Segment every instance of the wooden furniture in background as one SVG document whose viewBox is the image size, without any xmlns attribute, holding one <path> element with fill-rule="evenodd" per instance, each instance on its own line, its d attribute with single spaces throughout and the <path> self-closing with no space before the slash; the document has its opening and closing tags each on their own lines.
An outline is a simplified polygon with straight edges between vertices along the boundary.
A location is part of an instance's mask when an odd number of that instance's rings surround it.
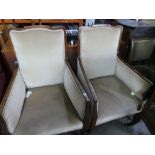
<svg viewBox="0 0 155 155">
<path fill-rule="evenodd" d="M 76 67 L 77 62 L 78 50 L 78 44 L 74 44 L 76 45 L 68 45 L 67 48 L 67 54 L 69 59 L 69 63 L 70 63 L 72 68 L 76 75 L 77 73 L 77 65 Z"/>
<path fill-rule="evenodd" d="M 3 97 L 5 89 L 6 83 L 6 75 L 3 68 L 4 64 L 3 65 L 2 54 L 0 51 L 0 102 Z"/>
<path fill-rule="evenodd" d="M 64 24 L 68 23 L 67 24 L 71 23 L 74 24 L 78 24 L 79 26 L 83 26 L 83 19 L 3 19 L 5 20 L 0 20 L 0 24 L 4 24 L 5 21 L 5 24 L 34 24 L 32 23 L 37 24 L 45 24 L 43 23 L 52 24 Z"/>
</svg>

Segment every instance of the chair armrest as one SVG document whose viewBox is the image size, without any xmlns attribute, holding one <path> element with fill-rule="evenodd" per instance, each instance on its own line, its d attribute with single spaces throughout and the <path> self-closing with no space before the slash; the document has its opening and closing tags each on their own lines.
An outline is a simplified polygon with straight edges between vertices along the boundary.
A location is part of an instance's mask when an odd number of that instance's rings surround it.
<svg viewBox="0 0 155 155">
<path fill-rule="evenodd" d="M 25 84 L 23 80 L 19 70 L 15 70 L 15 73 L 14 71 L 13 76 L 6 91 L 2 101 L 0 105 L 0 115 L 3 119 L 5 123 L 9 133 L 13 134 L 18 123 L 21 113 L 25 97 L 26 93 L 26 89 Z"/>
<path fill-rule="evenodd" d="M 82 87 L 80 83 L 72 70 L 72 69 L 68 61 L 66 61 L 66 68 L 64 78 L 64 86 L 67 93 L 73 105 L 79 116 L 83 122 L 84 128 L 89 128 L 90 123 L 92 119 L 91 104 L 90 100 L 86 93 Z"/>
<path fill-rule="evenodd" d="M 98 110 L 97 99 L 97 97 L 92 85 L 90 81 L 87 76 L 85 71 L 81 60 L 80 57 L 78 57 L 77 62 L 77 72 L 78 78 L 81 83 L 83 87 L 87 93 L 90 99 L 93 104 L 92 107 L 93 105 L 93 118 L 91 126 L 94 127 L 96 123 Z"/>
<path fill-rule="evenodd" d="M 77 62 L 77 74 L 79 79 L 82 84 L 82 85 L 89 96 L 89 98 L 93 99 L 94 102 L 97 102 L 97 97 L 93 88 L 90 81 L 87 76 L 85 71 L 81 60 L 80 57 L 78 57 Z"/>
<path fill-rule="evenodd" d="M 117 63 L 116 72 L 116 76 L 127 86 L 128 86 L 129 90 L 130 88 L 131 90 L 135 95 L 138 99 L 143 100 L 144 100 L 144 96 L 147 91 L 153 86 L 153 83 L 135 71 L 135 69 L 134 69 L 122 60 L 120 59 L 122 58 L 117 57 Z"/>
</svg>

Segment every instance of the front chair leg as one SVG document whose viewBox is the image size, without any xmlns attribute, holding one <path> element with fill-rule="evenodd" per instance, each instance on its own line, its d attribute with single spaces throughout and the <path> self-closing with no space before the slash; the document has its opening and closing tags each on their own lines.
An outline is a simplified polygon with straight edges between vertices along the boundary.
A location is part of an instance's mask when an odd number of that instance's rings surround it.
<svg viewBox="0 0 155 155">
<path fill-rule="evenodd" d="M 141 113 L 135 114 L 130 122 L 126 123 L 124 123 L 124 125 L 129 126 L 135 125 L 137 123 L 142 119 L 142 111 Z"/>
</svg>

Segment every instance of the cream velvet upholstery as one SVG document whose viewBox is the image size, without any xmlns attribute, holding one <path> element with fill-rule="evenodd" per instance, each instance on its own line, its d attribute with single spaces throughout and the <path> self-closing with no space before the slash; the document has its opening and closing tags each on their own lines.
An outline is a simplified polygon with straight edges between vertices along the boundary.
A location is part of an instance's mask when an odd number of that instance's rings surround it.
<svg viewBox="0 0 155 155">
<path fill-rule="evenodd" d="M 132 70 L 126 65 L 118 58 L 117 59 L 116 76 L 122 81 L 123 81 L 126 86 L 131 89 L 138 99 L 142 100 L 143 96 L 144 93 L 149 89 L 152 84 L 149 82 L 145 80 Z"/>
<path fill-rule="evenodd" d="M 120 118 L 125 116 L 134 114 L 138 112 L 137 109 L 137 107 L 140 102 L 136 97 L 131 95 L 131 90 L 120 80 L 114 75 L 110 76 L 107 76 L 102 78 L 98 78 L 91 80 L 92 85 L 96 93 L 98 101 L 98 118 L 96 124 L 98 125 L 112 120 Z"/>
<path fill-rule="evenodd" d="M 73 76 L 66 65 L 66 70 L 64 78 L 64 84 L 60 84 L 48 86 L 33 88 L 27 90 L 33 93 L 28 97 L 26 99 L 26 88 L 22 77 L 19 70 L 18 71 L 10 93 L 6 103 L 3 110 L 3 117 L 7 125 L 8 129 L 11 134 L 17 134 L 21 135 L 22 134 L 26 135 L 37 134 L 58 134 L 81 129 L 83 128 L 83 124 L 82 120 L 85 114 L 86 99 L 82 94 L 75 81 L 74 80 Z"/>
<path fill-rule="evenodd" d="M 139 39 L 135 40 L 137 39 L 133 40 L 132 41 L 132 49 L 130 53 L 130 56 L 129 61 L 135 61 L 146 60 L 150 58 L 153 52 L 154 48 L 154 40 L 152 39 L 144 39 L 140 40 L 142 39 L 138 40 Z"/>
<path fill-rule="evenodd" d="M 137 73 L 132 70 L 124 63 L 117 57 L 117 52 L 120 38 L 122 30 L 122 27 L 113 27 L 104 25 L 96 26 L 98 25 L 88 28 L 83 26 L 80 30 L 80 56 L 86 75 L 90 81 L 90 85 L 94 88 L 90 92 L 94 91 L 97 98 L 97 104 L 93 104 L 98 108 L 97 113 L 98 117 L 96 123 L 97 125 L 116 119 L 126 116 L 138 113 L 138 105 L 144 103 L 142 100 L 143 93 L 149 89 L 152 83 L 148 81 L 141 78 Z M 83 73 L 79 64 L 77 65 L 78 71 L 78 77 L 83 85 L 83 86 L 87 92 L 89 88 Z M 130 95 L 134 93 L 136 95 Z"/>
<path fill-rule="evenodd" d="M 64 34 L 63 30 L 51 30 L 43 28 L 31 28 L 33 29 L 29 29 L 20 31 L 12 30 L 10 33 L 11 38 L 18 61 L 21 73 L 28 88 L 31 88 L 44 86 L 56 84 L 63 83 L 64 73 L 65 69 L 64 65 L 65 63 L 64 38 Z"/>
<path fill-rule="evenodd" d="M 8 131 L 11 133 L 13 133 L 15 130 L 19 120 L 23 105 L 26 93 L 26 90 L 24 82 L 22 77 L 19 71 L 18 71 L 10 93 L 3 110 L 2 115 L 7 125 Z"/>
<path fill-rule="evenodd" d="M 78 81 L 74 76 L 71 68 L 68 68 L 67 61 L 65 63 L 65 39 L 63 30 L 52 30 L 44 28 L 33 28 L 20 31 L 12 30 L 10 34 L 12 41 L 17 57 L 19 65 L 19 70 L 16 78 L 13 84 L 13 86 L 3 110 L 3 117 L 6 122 L 8 129 L 11 134 L 59 134 L 75 130 L 83 129 L 85 124 L 83 121 L 85 115 L 88 98 L 86 94 L 83 89 L 81 90 L 82 87 Z M 32 92 L 27 96 L 28 92 Z"/>
<path fill-rule="evenodd" d="M 74 105 L 75 108 L 78 113 L 78 114 L 82 121 L 84 119 L 86 107 L 86 100 L 79 88 L 75 80 L 72 75 L 72 74 L 68 68 L 66 68 L 64 79 L 64 86 L 67 93 L 71 100 L 73 105 Z M 88 98 L 86 92 L 84 95 Z"/>
<path fill-rule="evenodd" d="M 121 27 L 111 28 L 113 27 L 99 26 L 95 26 L 90 28 L 86 27 L 81 27 L 80 32 L 80 48 L 81 56 L 80 56 L 84 67 L 87 73 L 88 78 L 91 79 L 104 76 L 112 75 L 115 73 L 116 65 L 116 57 L 118 45 L 118 43 L 122 29 Z"/>
<path fill-rule="evenodd" d="M 71 102 L 64 88 L 63 84 L 60 84 L 52 86 L 47 86 L 43 87 L 30 89 L 31 92 L 32 90 L 32 94 L 28 97 L 30 98 L 26 98 L 21 116 L 20 120 L 17 127 L 15 131 L 15 134 L 25 134 L 23 135 L 30 134 L 28 135 L 35 134 L 58 134 L 67 132 L 75 130 L 82 129 L 83 124 L 82 123 Z"/>
</svg>

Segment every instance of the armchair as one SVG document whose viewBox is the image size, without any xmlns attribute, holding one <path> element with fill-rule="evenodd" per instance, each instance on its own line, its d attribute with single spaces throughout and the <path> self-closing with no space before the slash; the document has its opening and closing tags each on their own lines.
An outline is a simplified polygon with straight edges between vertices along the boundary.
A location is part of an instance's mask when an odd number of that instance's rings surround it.
<svg viewBox="0 0 155 155">
<path fill-rule="evenodd" d="M 92 98 L 94 104 L 93 117 L 91 127 L 117 119 L 123 117 L 136 114 L 141 112 L 146 102 L 146 97 L 144 100 L 144 95 L 149 89 L 153 85 L 150 81 L 139 75 L 130 67 L 117 56 L 118 48 L 121 35 L 122 31 L 123 30 L 121 26 L 117 26 L 113 27 L 108 25 L 95 25 L 91 27 L 81 27 L 80 29 L 79 42 L 80 40 L 79 54 L 77 66 L 77 71 L 78 77 L 85 90 L 91 99 Z"/>
<path fill-rule="evenodd" d="M 79 82 L 71 68 L 66 56 L 66 38 L 64 29 L 60 28 L 52 28 L 44 26 L 33 26 L 20 29 L 11 30 L 10 35 L 16 55 L 18 61 L 19 67 L 14 74 L 7 91 L 0 105 L 0 127 L 2 134 L 58 134 L 65 133 L 70 131 L 79 130 L 86 130 L 90 125 L 91 119 L 91 104 L 89 99 L 87 95 L 81 86 Z"/>
</svg>

